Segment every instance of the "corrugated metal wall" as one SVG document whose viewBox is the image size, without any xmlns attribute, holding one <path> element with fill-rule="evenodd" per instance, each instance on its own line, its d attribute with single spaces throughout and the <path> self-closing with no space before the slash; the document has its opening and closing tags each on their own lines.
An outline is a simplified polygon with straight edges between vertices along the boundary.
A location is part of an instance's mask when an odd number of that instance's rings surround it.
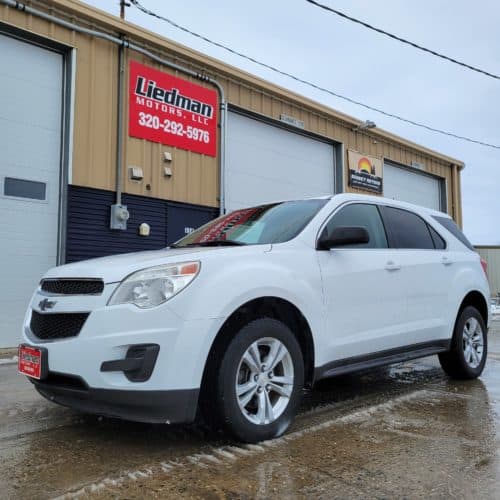
<svg viewBox="0 0 500 500">
<path fill-rule="evenodd" d="M 161 249 L 185 235 L 190 229 L 199 227 L 218 215 L 217 210 L 209 207 L 202 207 L 128 194 L 123 195 L 123 202 L 128 208 L 131 214 L 126 231 L 114 231 L 109 229 L 109 206 L 114 202 L 114 192 L 78 186 L 69 186 L 68 197 L 66 255 L 66 262 L 71 262 L 114 254 L 137 251 Z M 139 225 L 146 222 L 151 228 L 150 236 L 146 237 L 139 236 Z"/>
<path fill-rule="evenodd" d="M 425 171 L 445 179 L 447 184 L 448 210 L 460 224 L 461 218 L 458 170 L 451 167 L 458 162 L 377 129 L 366 132 L 353 133 L 353 119 L 288 91 L 275 86 L 136 27 L 123 23 L 113 17 L 71 0 L 32 1 L 35 8 L 46 9 L 49 4 L 52 11 L 71 20 L 116 34 L 120 32 L 156 51 L 164 57 L 200 72 L 206 71 L 224 85 L 230 104 L 279 120 L 281 114 L 286 114 L 303 121 L 307 131 L 344 144 L 345 150 L 354 149 L 366 154 L 387 158 L 397 163 L 409 166 L 414 161 L 424 165 Z M 77 48 L 73 167 L 72 182 L 77 185 L 112 190 L 115 184 L 116 127 L 117 47 L 110 43 L 75 33 L 7 7 L 0 7 L 0 20 Z M 129 181 L 124 171 L 124 191 L 132 194 L 216 207 L 218 203 L 218 175 L 216 159 L 198 154 L 138 139 L 126 137 L 123 167 L 140 166 L 144 172 L 144 180 L 140 182 Z M 169 178 L 162 175 L 162 155 L 164 151 L 171 151 L 173 176 Z M 127 56 L 151 67 L 160 67 L 144 57 L 129 51 Z M 127 109 L 128 92 L 125 92 L 123 106 Z M 344 159 L 346 171 L 343 178 L 347 179 L 347 158 Z"/>
<path fill-rule="evenodd" d="M 500 293 L 500 246 L 477 246 L 476 249 L 483 259 L 487 261 L 488 265 L 488 279 L 492 295 L 495 296 Z"/>
</svg>

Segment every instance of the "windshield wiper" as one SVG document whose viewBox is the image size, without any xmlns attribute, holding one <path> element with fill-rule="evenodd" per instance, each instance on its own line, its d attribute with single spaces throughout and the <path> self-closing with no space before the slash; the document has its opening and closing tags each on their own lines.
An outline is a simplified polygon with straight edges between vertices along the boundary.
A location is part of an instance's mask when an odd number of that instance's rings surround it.
<svg viewBox="0 0 500 500">
<path fill-rule="evenodd" d="M 204 246 L 208 247 L 213 246 L 240 246 L 248 244 L 243 242 L 232 240 L 210 240 L 212 241 L 199 242 L 191 243 L 184 245 L 176 247 L 177 248 L 187 247 Z"/>
</svg>

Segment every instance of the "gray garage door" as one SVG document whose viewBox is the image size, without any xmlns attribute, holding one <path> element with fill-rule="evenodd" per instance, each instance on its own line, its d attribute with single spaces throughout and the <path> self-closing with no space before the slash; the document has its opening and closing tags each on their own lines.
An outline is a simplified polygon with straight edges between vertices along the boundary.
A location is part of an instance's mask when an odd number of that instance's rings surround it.
<svg viewBox="0 0 500 500">
<path fill-rule="evenodd" d="M 276 200 L 334 194 L 334 149 L 333 145 L 230 111 L 228 122 L 227 158 L 226 165 L 226 207 L 228 211 Z"/>
<path fill-rule="evenodd" d="M 442 205 L 442 182 L 439 178 L 422 173 L 417 170 L 414 171 L 385 162 L 383 176 L 383 195 L 388 198 L 408 202 L 438 210 L 444 210 L 447 208 Z"/>
<path fill-rule="evenodd" d="M 40 277 L 48 268 L 56 264 L 58 227 L 63 61 L 60 54 L 0 34 L 0 239 L 0 260 L 2 283 L 0 290 L 0 347 L 14 346 L 18 344 L 24 314 L 29 300 Z"/>
</svg>

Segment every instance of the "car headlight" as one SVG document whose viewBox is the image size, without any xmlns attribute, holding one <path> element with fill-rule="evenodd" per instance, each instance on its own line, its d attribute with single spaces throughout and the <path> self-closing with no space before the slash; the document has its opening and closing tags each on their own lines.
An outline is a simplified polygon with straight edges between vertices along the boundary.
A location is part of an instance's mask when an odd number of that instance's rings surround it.
<svg viewBox="0 0 500 500">
<path fill-rule="evenodd" d="M 114 305 L 131 303 L 141 308 L 149 308 L 157 306 L 163 303 L 184 289 L 198 274 L 200 267 L 200 262 L 196 261 L 194 262 L 187 262 L 158 266 L 145 269 L 135 272 L 125 278 L 114 292 L 108 302 L 109 306 Z"/>
</svg>

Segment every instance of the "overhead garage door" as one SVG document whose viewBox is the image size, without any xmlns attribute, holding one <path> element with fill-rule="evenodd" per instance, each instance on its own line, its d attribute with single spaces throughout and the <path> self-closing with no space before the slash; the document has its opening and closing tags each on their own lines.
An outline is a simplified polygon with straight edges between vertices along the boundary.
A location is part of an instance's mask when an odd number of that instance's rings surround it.
<svg viewBox="0 0 500 500">
<path fill-rule="evenodd" d="M 62 55 L 0 34 L 0 264 L 1 268 L 0 307 L 0 348 L 17 345 L 27 304 L 41 275 L 50 267 L 56 264 L 57 254 L 62 98 L 63 64 Z"/>
<path fill-rule="evenodd" d="M 442 206 L 442 182 L 439 178 L 422 173 L 418 171 L 414 171 L 385 162 L 383 174 L 383 195 L 388 198 L 408 202 L 438 210 L 445 210 L 446 207 Z"/>
<path fill-rule="evenodd" d="M 226 169 L 226 211 L 277 200 L 334 194 L 334 146 L 329 144 L 235 112 L 229 112 Z"/>
</svg>

